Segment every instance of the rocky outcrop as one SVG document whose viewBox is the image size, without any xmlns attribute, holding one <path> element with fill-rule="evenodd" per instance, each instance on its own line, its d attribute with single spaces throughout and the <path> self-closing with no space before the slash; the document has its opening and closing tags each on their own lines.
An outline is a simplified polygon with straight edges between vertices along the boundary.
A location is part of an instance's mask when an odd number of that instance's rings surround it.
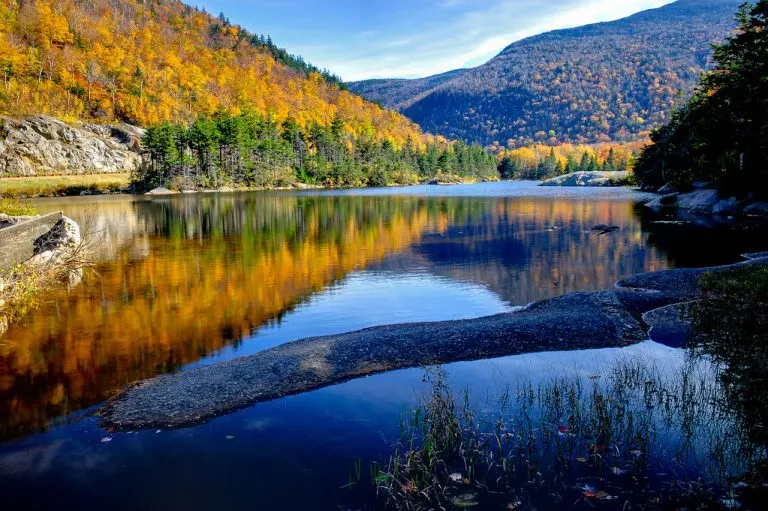
<svg viewBox="0 0 768 511">
<path fill-rule="evenodd" d="M 51 117 L 39 115 L 21 119 L 2 118 L 4 127 L 0 142 L 0 177 L 58 174 L 119 173 L 136 171 L 141 166 L 140 141 L 145 130 L 128 124 L 110 125 L 82 124 L 70 125 Z"/>
<path fill-rule="evenodd" d="M 703 217 L 703 216 L 729 218 L 740 216 L 768 218 L 768 202 L 755 202 L 749 198 L 741 200 L 735 197 L 724 197 L 715 189 L 699 188 L 686 193 L 673 192 L 662 195 L 646 203 L 645 206 L 656 211 L 676 211 L 680 214 Z M 666 184 L 658 193 L 670 191 Z"/>
<path fill-rule="evenodd" d="M 286 343 L 250 356 L 178 374 L 159 376 L 128 387 L 100 410 L 103 427 L 122 429 L 149 427 L 181 427 L 208 420 L 255 403 L 322 387 L 354 378 L 404 368 L 541 351 L 586 349 L 625 346 L 648 338 L 647 327 L 662 328 L 671 318 L 678 329 L 678 315 L 668 309 L 666 314 L 647 314 L 657 309 L 702 298 L 698 280 L 707 272 L 727 271 L 739 266 L 768 264 L 768 259 L 757 259 L 736 265 L 702 269 L 678 269 L 637 275 L 619 282 L 615 290 L 570 294 L 537 302 L 517 311 L 477 319 L 381 326 L 343 334 L 312 338 Z"/>
<path fill-rule="evenodd" d="M 746 206 L 743 211 L 745 215 L 759 217 L 764 218 L 768 218 L 768 202 L 756 202 Z"/>
<path fill-rule="evenodd" d="M 25 293 L 24 289 L 31 281 L 37 285 L 51 279 L 51 275 L 68 280 L 70 287 L 79 284 L 82 278 L 82 268 L 85 263 L 79 260 L 79 254 L 83 248 L 79 224 L 57 211 L 43 216 L 27 217 L 10 217 L 6 215 L 0 216 L 0 261 L 0 301 L 0 337 L 7 331 L 9 324 L 9 313 L 5 309 L 7 300 L 12 301 Z M 13 268 L 11 272 L 3 272 Z"/>
<path fill-rule="evenodd" d="M 37 252 L 36 239 L 48 233 L 62 220 L 63 216 L 60 211 L 42 216 L 15 216 L 0 215 L 0 270 L 7 269 L 24 262 L 33 257 Z"/>
<path fill-rule="evenodd" d="M 590 187 L 598 187 L 625 186 L 630 185 L 631 176 L 631 172 L 589 172 L 583 171 L 563 175 L 544 181 L 539 185 L 544 186 L 562 186 L 575 187 L 579 186 Z"/>
<path fill-rule="evenodd" d="M 173 195 L 181 192 L 173 191 L 165 187 L 157 187 L 145 193 L 145 195 L 155 195 L 159 196 L 168 195 Z M 183 193 L 192 193 L 195 191 L 186 191 Z"/>
</svg>

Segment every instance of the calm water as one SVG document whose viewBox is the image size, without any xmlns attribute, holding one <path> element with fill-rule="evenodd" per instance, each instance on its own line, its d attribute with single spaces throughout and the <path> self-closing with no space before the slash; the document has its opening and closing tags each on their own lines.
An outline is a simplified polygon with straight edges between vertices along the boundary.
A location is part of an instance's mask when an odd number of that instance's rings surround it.
<svg viewBox="0 0 768 511">
<path fill-rule="evenodd" d="M 3 509 L 49 508 L 186 509 L 237 508 L 260 509 L 337 509 L 351 499 L 342 487 L 355 460 L 382 458 L 398 435 L 399 418 L 423 389 L 421 370 L 397 371 L 261 404 L 193 428 L 113 434 L 102 430 L 90 412 L 124 385 L 165 372 L 185 370 L 249 354 L 295 339 L 389 323 L 479 317 L 568 292 L 608 288 L 621 278 L 638 272 L 737 261 L 739 253 L 767 249 L 765 238 L 740 231 L 655 222 L 634 205 L 639 196 L 628 190 L 543 189 L 526 182 L 333 192 L 216 194 L 150 199 L 127 196 L 38 201 L 39 211 L 62 210 L 101 240 L 95 255 L 95 265 L 78 288 L 62 289 L 27 322 L 13 327 L 0 344 L 0 502 Z M 527 355 L 448 365 L 451 383 L 485 395 L 509 378 L 545 379 L 564 371 L 592 373 L 618 359 L 640 357 L 673 374 L 684 362 L 685 352 L 648 341 L 629 348 Z M 602 235 L 590 230 L 598 223 L 621 226 L 619 231 Z"/>
</svg>

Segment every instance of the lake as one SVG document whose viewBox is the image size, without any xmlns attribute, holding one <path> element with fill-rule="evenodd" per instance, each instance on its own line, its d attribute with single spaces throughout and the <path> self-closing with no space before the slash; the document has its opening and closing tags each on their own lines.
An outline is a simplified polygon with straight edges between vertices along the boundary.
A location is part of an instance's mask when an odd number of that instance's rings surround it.
<svg viewBox="0 0 768 511">
<path fill-rule="evenodd" d="M 226 193 L 162 197 L 110 196 L 36 200 L 39 212 L 63 210 L 95 241 L 92 266 L 79 286 L 57 290 L 28 320 L 12 327 L 0 344 L 0 493 L 4 509 L 98 508 L 127 509 L 361 509 L 375 506 L 362 490 L 343 489 L 357 460 L 385 459 L 398 436 L 400 419 L 424 391 L 422 368 L 381 374 L 257 405 L 191 428 L 116 433 L 102 430 L 91 412 L 125 385 L 163 373 L 184 371 L 254 353 L 296 339 L 392 323 L 470 318 L 510 311 L 534 301 L 571 292 L 607 289 L 620 279 L 639 272 L 737 262 L 741 253 L 768 249 L 766 237 L 728 226 L 679 225 L 651 215 L 636 203 L 643 195 L 628 189 L 552 189 L 521 182 L 468 185 L 329 191 Z M 663 374 L 676 374 L 687 361 L 685 350 L 648 341 L 625 348 L 531 354 L 447 365 L 450 385 L 487 397 L 510 379 L 550 380 L 554 374 L 598 374 L 616 361 L 636 358 L 656 365 Z M 603 233 L 592 229 L 599 224 L 619 226 L 619 231 Z"/>
</svg>

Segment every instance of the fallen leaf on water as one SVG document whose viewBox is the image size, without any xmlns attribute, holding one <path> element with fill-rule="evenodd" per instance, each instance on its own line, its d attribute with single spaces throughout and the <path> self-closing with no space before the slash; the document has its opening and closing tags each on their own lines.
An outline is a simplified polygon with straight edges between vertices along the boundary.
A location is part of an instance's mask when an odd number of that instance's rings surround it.
<svg viewBox="0 0 768 511">
<path fill-rule="evenodd" d="M 101 439 L 101 443 L 107 443 L 112 441 L 112 438 L 110 437 L 105 437 Z"/>
<path fill-rule="evenodd" d="M 467 493 L 451 498 L 451 502 L 457 507 L 462 508 L 474 507 L 480 504 L 475 500 L 477 495 L 476 493 Z"/>
<path fill-rule="evenodd" d="M 606 492 L 601 490 L 602 491 L 597 492 L 595 497 L 601 500 L 615 500 L 617 497 L 611 495 Z"/>
<path fill-rule="evenodd" d="M 583 457 L 578 457 L 577 456 L 576 461 L 582 463 L 586 463 L 587 461 L 587 459 Z"/>
</svg>

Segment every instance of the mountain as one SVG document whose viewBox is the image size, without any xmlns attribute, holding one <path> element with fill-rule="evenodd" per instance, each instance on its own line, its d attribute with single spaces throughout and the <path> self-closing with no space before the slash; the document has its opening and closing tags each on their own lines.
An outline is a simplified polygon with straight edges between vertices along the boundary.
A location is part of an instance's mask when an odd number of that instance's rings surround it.
<svg viewBox="0 0 768 511">
<path fill-rule="evenodd" d="M 588 143 L 635 140 L 646 137 L 651 129 L 667 121 L 670 111 L 695 87 L 701 73 L 712 65 L 711 42 L 723 40 L 735 26 L 734 15 L 742 0 L 681 0 L 660 8 L 646 11 L 621 20 L 550 32 L 513 43 L 484 65 L 416 80 L 370 80 L 348 84 L 351 90 L 386 106 L 396 108 L 428 131 L 483 144 L 516 147 L 533 143 Z"/>
<path fill-rule="evenodd" d="M 383 108 L 345 90 L 338 79 L 275 46 L 269 38 L 252 34 L 221 16 L 216 19 L 205 12 L 172 0 L 0 0 L 0 114 L 16 118 L 45 113 L 68 122 L 97 120 L 102 123 L 126 122 L 146 127 L 163 121 L 186 122 L 222 111 L 237 115 L 245 110 L 280 123 L 289 118 L 302 127 L 318 124 L 324 126 L 339 118 L 349 136 L 387 140 L 400 147 L 409 139 L 416 143 L 426 140 L 419 127 L 398 113 Z"/>
</svg>

